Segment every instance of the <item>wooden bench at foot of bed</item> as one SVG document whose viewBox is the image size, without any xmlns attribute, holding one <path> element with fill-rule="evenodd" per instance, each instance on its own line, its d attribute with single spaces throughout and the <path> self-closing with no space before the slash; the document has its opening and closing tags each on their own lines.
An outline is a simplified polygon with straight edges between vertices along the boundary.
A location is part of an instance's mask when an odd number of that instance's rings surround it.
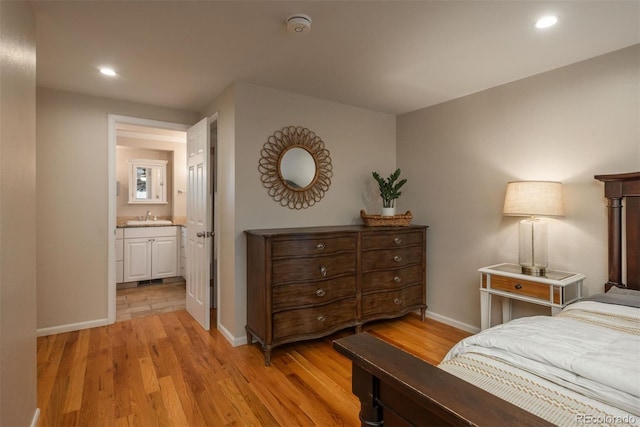
<svg viewBox="0 0 640 427">
<path fill-rule="evenodd" d="M 360 333 L 333 341 L 334 348 L 352 361 L 352 391 L 361 401 L 360 419 L 363 426 L 460 426 L 552 426 L 552 424 L 448 373 L 396 347 L 365 333 Z"/>
</svg>

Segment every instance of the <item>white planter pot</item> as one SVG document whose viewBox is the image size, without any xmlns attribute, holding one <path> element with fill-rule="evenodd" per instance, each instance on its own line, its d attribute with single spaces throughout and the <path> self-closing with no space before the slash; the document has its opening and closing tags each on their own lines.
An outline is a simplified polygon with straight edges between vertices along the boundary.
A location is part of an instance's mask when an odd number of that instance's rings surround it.
<svg viewBox="0 0 640 427">
<path fill-rule="evenodd" d="M 382 207 L 382 210 L 381 215 L 384 216 L 394 216 L 395 214 L 395 207 Z"/>
</svg>

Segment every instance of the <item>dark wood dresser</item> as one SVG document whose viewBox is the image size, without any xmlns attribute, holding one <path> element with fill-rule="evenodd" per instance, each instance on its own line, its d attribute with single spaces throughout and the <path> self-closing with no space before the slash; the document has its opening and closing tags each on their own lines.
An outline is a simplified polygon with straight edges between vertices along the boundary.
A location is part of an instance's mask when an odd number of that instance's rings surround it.
<svg viewBox="0 0 640 427">
<path fill-rule="evenodd" d="M 355 327 L 358 333 L 364 323 L 378 319 L 398 317 L 419 308 L 424 321 L 426 306 L 426 226 L 413 225 L 405 227 L 334 226 L 280 229 L 247 230 L 247 339 L 251 346 L 254 338 L 261 343 L 265 356 L 265 364 L 269 365 L 272 348 L 285 343 L 322 337 L 344 328 Z"/>
</svg>

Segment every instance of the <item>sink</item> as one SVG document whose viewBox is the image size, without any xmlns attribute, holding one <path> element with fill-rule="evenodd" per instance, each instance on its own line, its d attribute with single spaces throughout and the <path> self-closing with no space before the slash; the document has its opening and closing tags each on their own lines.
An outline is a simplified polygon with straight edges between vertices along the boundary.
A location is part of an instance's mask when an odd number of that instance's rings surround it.
<svg viewBox="0 0 640 427">
<path fill-rule="evenodd" d="M 126 225 L 133 226 L 155 226 L 168 225 L 172 225 L 172 221 L 168 220 L 128 220 Z"/>
</svg>

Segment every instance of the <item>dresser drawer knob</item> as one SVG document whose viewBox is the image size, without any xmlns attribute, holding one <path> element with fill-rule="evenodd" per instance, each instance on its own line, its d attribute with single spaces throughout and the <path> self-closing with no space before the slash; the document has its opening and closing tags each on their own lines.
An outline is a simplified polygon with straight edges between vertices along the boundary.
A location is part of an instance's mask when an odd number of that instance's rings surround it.
<svg viewBox="0 0 640 427">
<path fill-rule="evenodd" d="M 515 287 L 515 289 L 519 290 L 522 289 L 522 285 L 520 284 L 516 284 Z"/>
<path fill-rule="evenodd" d="M 393 279 L 393 280 L 395 283 L 399 283 L 401 282 L 401 278 L 399 276 L 395 276 Z"/>
<path fill-rule="evenodd" d="M 323 250 L 325 247 L 326 246 L 322 243 L 318 243 L 316 247 L 319 250 Z"/>
<path fill-rule="evenodd" d="M 320 322 L 324 322 L 326 320 L 325 316 L 321 315 L 319 315 L 318 314 L 317 319 Z"/>
<path fill-rule="evenodd" d="M 402 260 L 401 256 L 397 255 L 395 256 L 394 256 L 393 260 L 396 262 L 400 262 Z"/>
<path fill-rule="evenodd" d="M 394 237 L 394 243 L 396 244 L 400 244 L 402 243 L 402 239 L 400 237 L 396 237 L 395 239 Z"/>
<path fill-rule="evenodd" d="M 327 274 L 327 268 L 324 266 L 320 266 L 320 273 L 322 277 L 325 277 Z"/>
<path fill-rule="evenodd" d="M 395 298 L 394 301 L 393 301 L 395 305 L 400 305 L 402 304 L 402 300 L 399 298 Z"/>
<path fill-rule="evenodd" d="M 325 294 L 326 293 L 324 289 L 320 288 L 321 289 L 316 290 L 316 292 L 315 292 L 318 297 L 323 297 Z"/>
</svg>

